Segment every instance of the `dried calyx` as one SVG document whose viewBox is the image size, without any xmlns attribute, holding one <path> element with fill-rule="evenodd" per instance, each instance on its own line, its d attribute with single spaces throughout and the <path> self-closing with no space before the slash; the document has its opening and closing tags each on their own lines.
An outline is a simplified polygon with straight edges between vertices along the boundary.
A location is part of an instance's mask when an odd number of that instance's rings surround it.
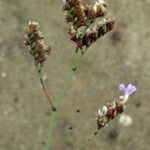
<svg viewBox="0 0 150 150">
<path fill-rule="evenodd" d="M 100 129 L 106 125 L 107 125 L 110 120 L 113 119 L 119 114 L 123 112 L 124 112 L 125 107 L 125 103 L 124 105 L 123 101 L 115 101 L 111 104 L 109 104 L 109 103 L 105 106 L 101 109 L 103 110 L 99 110 L 96 117 L 97 125 L 98 129 Z"/>
<path fill-rule="evenodd" d="M 72 25 L 69 31 L 70 37 L 71 35 L 71 40 L 75 42 L 77 46 L 77 50 L 78 48 L 82 49 L 84 47 L 82 46 L 88 47 L 94 42 L 109 31 L 110 31 L 113 29 L 114 25 L 114 20 L 109 18 L 105 19 L 102 21 L 96 24 L 95 27 L 91 28 L 91 29 L 89 28 L 92 23 L 94 23 L 95 20 L 100 17 L 104 17 L 107 13 L 106 8 L 107 8 L 107 4 L 102 0 L 100 0 L 93 5 L 88 5 L 84 6 L 81 4 L 82 0 L 66 0 L 63 9 L 65 13 L 65 18 L 67 22 L 68 23 L 72 23 Z M 85 28 L 84 32 L 79 32 L 79 28 L 81 27 L 85 27 Z"/>
<path fill-rule="evenodd" d="M 85 15 L 86 13 L 86 18 L 87 22 L 93 23 L 97 18 L 105 16 L 107 13 L 107 9 L 106 11 L 107 5 L 108 4 L 104 3 L 96 2 L 94 6 L 92 5 L 86 5 L 84 9 Z"/>
<path fill-rule="evenodd" d="M 50 53 L 51 49 L 50 47 L 45 45 L 43 42 L 43 37 L 39 30 L 38 29 L 39 26 L 37 22 L 34 21 L 34 22 L 29 21 L 29 22 L 28 26 L 25 29 L 25 33 L 24 35 L 25 39 L 24 43 L 27 48 L 28 48 L 30 53 L 33 57 L 35 62 L 35 65 L 38 67 L 42 67 L 47 58 Z"/>
<path fill-rule="evenodd" d="M 79 0 L 66 0 L 65 5 L 64 4 L 63 10 L 64 10 L 67 23 L 72 22 L 75 27 L 78 28 L 84 26 L 85 26 L 90 23 L 93 23 L 98 17 L 102 17 L 106 15 L 107 13 L 106 9 L 107 5 L 105 2 L 96 2 L 94 6 L 92 5 L 86 5 L 85 7 L 80 3 L 83 1 Z"/>
<path fill-rule="evenodd" d="M 84 9 L 84 7 L 79 0 L 66 0 L 65 5 L 64 4 L 63 10 L 65 13 L 65 18 L 67 22 L 67 23 L 72 22 L 76 29 L 82 26 L 85 26 L 86 24 L 86 19 Z"/>
<path fill-rule="evenodd" d="M 83 36 L 80 34 L 78 34 L 71 29 L 70 28 L 69 33 L 71 36 L 71 40 L 75 42 L 76 43 L 78 48 L 82 49 L 84 46 L 87 47 L 88 47 L 96 41 L 101 37 L 105 35 L 105 34 L 113 29 L 114 25 L 114 20 L 110 19 L 105 19 L 102 21 L 97 23 L 94 27 L 90 29 L 88 28 Z"/>
</svg>

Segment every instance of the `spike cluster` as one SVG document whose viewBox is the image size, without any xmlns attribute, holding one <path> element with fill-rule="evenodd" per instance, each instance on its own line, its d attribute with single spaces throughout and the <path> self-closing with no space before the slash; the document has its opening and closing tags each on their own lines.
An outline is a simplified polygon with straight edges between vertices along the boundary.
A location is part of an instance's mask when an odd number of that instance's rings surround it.
<svg viewBox="0 0 150 150">
<path fill-rule="evenodd" d="M 119 88 L 125 95 L 120 97 L 120 100 L 118 101 L 114 101 L 113 103 L 109 104 L 109 103 L 100 110 L 99 109 L 97 114 L 96 115 L 97 126 L 99 130 L 100 129 L 106 125 L 107 125 L 110 120 L 114 119 L 117 115 L 122 113 L 122 111 L 123 113 L 126 107 L 126 102 L 128 101 L 129 95 L 130 95 L 136 91 L 137 90 L 136 87 L 131 84 L 130 83 L 127 87 L 127 89 L 124 84 L 120 84 L 119 87 Z"/>
<path fill-rule="evenodd" d="M 71 40 L 75 42 L 77 44 L 77 48 L 78 46 L 81 50 L 83 47 L 83 46 L 88 47 L 94 42 L 97 41 L 97 40 L 108 32 L 112 30 L 114 26 L 114 20 L 110 19 L 105 19 L 101 22 L 100 22 L 92 28 L 87 30 L 83 36 L 83 37 L 79 35 L 81 34 L 76 34 L 75 30 L 73 28 L 69 30 L 69 34 L 71 35 Z"/>
<path fill-rule="evenodd" d="M 106 7 L 107 9 L 107 5 L 104 1 L 103 3 L 101 2 L 96 2 L 94 6 L 92 5 L 86 5 L 84 9 L 84 10 L 86 17 L 86 21 L 90 23 L 93 23 L 97 18 L 105 16 L 107 14 Z"/>
<path fill-rule="evenodd" d="M 102 17 L 106 15 L 107 13 L 106 9 L 107 5 L 105 2 L 96 2 L 94 6 L 92 5 L 86 5 L 85 7 L 81 4 L 82 0 L 66 0 L 65 3 L 64 8 L 63 6 L 63 10 L 65 13 L 65 18 L 67 22 L 67 23 L 72 22 L 75 27 L 78 28 L 82 26 L 86 26 L 88 22 L 89 23 L 93 23 L 98 17 Z"/>
<path fill-rule="evenodd" d="M 96 121 L 97 121 L 97 125 L 98 129 L 102 128 L 103 127 L 107 124 L 108 124 L 108 122 L 112 119 L 113 119 L 119 114 L 123 112 L 124 112 L 125 107 L 125 103 L 124 105 L 123 101 L 115 101 L 111 104 L 108 103 L 106 106 L 103 107 L 101 111 L 99 110 L 97 114 Z"/>
<path fill-rule="evenodd" d="M 78 28 L 82 26 L 85 26 L 86 25 L 85 14 L 83 5 L 80 4 L 82 3 L 78 0 L 66 0 L 65 4 L 63 8 L 63 10 L 65 13 L 65 18 L 67 22 L 67 23 L 72 22 L 75 27 Z"/>
<path fill-rule="evenodd" d="M 25 29 L 25 33 L 24 35 L 25 39 L 24 43 L 27 48 L 28 48 L 30 53 L 33 57 L 35 61 L 35 65 L 39 67 L 42 67 L 47 58 L 50 53 L 51 49 L 50 47 L 45 45 L 43 42 L 43 37 L 39 30 L 38 29 L 39 26 L 37 22 L 32 22 L 30 21 L 28 25 Z"/>
<path fill-rule="evenodd" d="M 102 22 L 98 22 L 94 27 L 90 29 L 89 27 L 96 19 L 100 17 L 104 17 L 107 13 L 106 8 L 107 8 L 107 4 L 104 1 L 100 0 L 93 5 L 88 5 L 84 6 L 81 4 L 82 0 L 64 0 L 65 4 L 63 8 L 63 9 L 65 13 L 65 18 L 67 22 L 68 23 L 72 22 L 72 25 L 69 31 L 70 37 L 71 35 L 71 40 L 76 43 L 77 47 L 78 50 L 78 48 L 82 49 L 85 45 L 85 47 L 88 47 L 94 42 L 105 34 L 113 29 L 114 25 L 114 20 L 107 18 L 109 19 L 103 19 L 103 21 Z M 79 31 L 79 28 L 84 26 L 86 28 L 85 32 L 83 32 Z"/>
</svg>

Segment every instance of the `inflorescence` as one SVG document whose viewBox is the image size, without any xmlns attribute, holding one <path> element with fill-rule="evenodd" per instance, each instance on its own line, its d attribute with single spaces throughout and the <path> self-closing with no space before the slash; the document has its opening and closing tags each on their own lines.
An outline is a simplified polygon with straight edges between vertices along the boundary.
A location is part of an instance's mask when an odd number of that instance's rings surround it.
<svg viewBox="0 0 150 150">
<path fill-rule="evenodd" d="M 104 0 L 100 0 L 93 5 L 87 5 L 83 6 L 82 4 L 82 0 L 62 0 L 64 1 L 64 5 L 63 10 L 65 14 L 65 19 L 67 23 L 71 23 L 72 24 L 70 28 L 68 33 L 69 33 L 71 41 L 75 42 L 76 44 L 76 53 L 80 49 L 82 53 L 84 53 L 83 48 L 85 47 L 86 49 L 90 46 L 96 41 L 114 28 L 114 20 L 110 18 L 104 18 L 107 14 L 107 8 L 108 6 Z M 24 35 L 25 39 L 24 44 L 28 49 L 30 53 L 34 59 L 35 65 L 39 74 L 40 78 L 40 82 L 44 92 L 50 104 L 53 111 L 56 111 L 56 109 L 53 105 L 51 99 L 48 94 L 47 90 L 44 84 L 41 74 L 41 70 L 51 51 L 51 47 L 45 45 L 43 41 L 44 38 L 38 29 L 39 26 L 37 22 L 32 22 L 30 21 L 28 25 L 25 29 L 25 33 Z M 98 110 L 96 117 L 97 129 L 99 130 L 108 124 L 110 120 L 114 119 L 117 115 L 122 113 L 125 110 L 127 101 L 128 101 L 129 96 L 137 90 L 136 87 L 131 84 L 129 84 L 126 88 L 124 84 L 119 84 L 119 89 L 125 94 L 122 96 L 120 96 L 119 100 L 115 100 L 115 101 L 111 103 L 107 103 L 103 108 Z M 97 22 L 94 27 L 90 27 L 99 17 L 103 17 L 102 21 Z M 63 97 L 67 86 L 68 86 L 69 82 L 67 82 L 64 87 L 63 91 L 63 95 L 60 96 L 60 100 Z M 93 134 L 95 135 L 98 133 L 97 131 Z M 56 121 L 53 118 L 52 119 L 52 121 Z M 53 129 L 54 122 L 51 129 Z M 72 130 L 72 127 L 68 128 Z M 50 134 L 51 136 L 51 132 L 49 132 Z M 73 69 L 74 70 L 77 68 Z M 69 80 L 70 82 L 70 77 Z"/>
<path fill-rule="evenodd" d="M 25 46 L 29 49 L 30 54 L 33 56 L 35 63 L 36 66 L 38 67 L 42 67 L 43 65 L 50 53 L 51 49 L 50 47 L 45 45 L 43 42 L 43 38 L 44 38 L 40 31 L 38 31 L 38 27 L 39 27 L 38 23 L 34 21 L 35 22 L 31 22 L 31 20 L 28 25 L 25 29 L 25 35 L 24 33 L 25 39 L 25 43 L 24 41 Z"/>
<path fill-rule="evenodd" d="M 119 87 L 119 89 L 125 94 L 122 96 L 120 96 L 120 100 L 117 101 L 117 100 L 110 104 L 108 103 L 107 105 L 103 106 L 103 107 L 101 110 L 99 109 L 97 114 L 96 115 L 97 126 L 99 130 L 100 129 L 108 124 L 109 121 L 113 119 L 119 114 L 123 112 L 124 112 L 124 111 L 126 107 L 126 103 L 128 100 L 129 96 L 137 90 L 136 87 L 131 84 L 129 84 L 126 88 L 124 84 L 120 84 Z"/>
<path fill-rule="evenodd" d="M 90 45 L 108 32 L 112 30 L 114 26 L 114 20 L 109 18 L 103 19 L 104 20 L 99 22 L 92 28 L 90 28 L 90 25 L 92 25 L 96 19 L 100 17 L 104 17 L 107 13 L 107 11 L 106 9 L 108 5 L 102 0 L 100 0 L 93 5 L 88 5 L 84 6 L 81 4 L 82 0 L 65 0 L 64 2 L 65 4 L 63 8 L 63 10 L 65 13 L 65 18 L 67 23 L 72 23 L 72 25 L 70 29 L 69 28 L 69 33 L 71 37 L 71 40 L 76 43 L 77 47 L 77 48 L 81 49 L 85 46 L 86 48 L 90 46 Z M 83 32 L 79 31 L 80 26 L 81 27 L 85 27 L 85 31 Z"/>
<path fill-rule="evenodd" d="M 51 51 L 51 47 L 45 45 L 43 41 L 44 38 L 40 31 L 38 29 L 39 26 L 37 22 L 33 21 L 32 23 L 30 20 L 28 25 L 25 29 L 25 33 L 24 35 L 25 39 L 24 44 L 27 48 L 34 59 L 35 65 L 37 69 L 40 80 L 41 85 L 44 93 L 48 100 L 51 107 L 53 111 L 56 111 L 56 108 L 54 107 L 50 97 L 48 94 L 46 87 L 42 78 L 42 76 L 41 71 L 45 61 L 47 60 L 47 58 L 49 55 Z"/>
</svg>

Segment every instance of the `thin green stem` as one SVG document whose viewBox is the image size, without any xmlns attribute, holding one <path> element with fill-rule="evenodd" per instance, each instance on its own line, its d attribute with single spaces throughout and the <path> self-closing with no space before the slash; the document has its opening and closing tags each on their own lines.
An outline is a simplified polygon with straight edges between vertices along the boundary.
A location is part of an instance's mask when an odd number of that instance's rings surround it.
<svg viewBox="0 0 150 150">
<path fill-rule="evenodd" d="M 62 102 L 62 100 L 69 87 L 71 81 L 74 73 L 79 66 L 82 59 L 84 55 L 85 54 L 81 54 L 79 57 L 78 54 L 75 54 L 73 58 L 72 67 L 72 68 L 68 74 L 66 79 L 64 83 L 64 86 L 60 94 L 56 100 L 56 108 L 59 108 L 61 106 Z M 54 128 L 55 130 L 56 124 L 57 114 L 56 112 L 52 112 L 49 124 L 50 126 L 49 125 L 48 139 L 46 143 L 46 145 L 45 150 L 52 150 L 53 138 L 52 139 L 53 133 Z"/>
<path fill-rule="evenodd" d="M 97 134 L 98 134 L 99 130 L 95 131 L 97 132 L 93 132 L 95 133 L 93 134 L 87 139 L 77 147 L 77 150 L 83 150 L 89 143 L 90 145 L 90 141 L 91 142 L 95 139 Z"/>
<path fill-rule="evenodd" d="M 84 53 L 83 50 L 81 54 L 78 58 L 78 53 L 75 53 L 74 57 L 73 55 L 72 66 L 72 67 L 69 73 L 68 74 L 66 79 L 64 83 L 64 86 L 59 96 L 56 100 L 56 108 L 59 108 L 61 106 L 62 102 L 62 100 L 69 87 L 71 81 L 74 73 L 80 65 L 81 62 L 87 49 L 86 48 Z M 49 125 L 48 138 L 46 144 L 45 150 L 52 150 L 53 138 L 52 139 L 53 133 L 54 128 L 55 130 L 56 124 L 57 114 L 56 112 L 52 112 Z M 89 26 L 87 25 L 81 37 L 81 39 L 84 35 Z M 78 47 L 76 51 L 78 52 Z"/>
</svg>

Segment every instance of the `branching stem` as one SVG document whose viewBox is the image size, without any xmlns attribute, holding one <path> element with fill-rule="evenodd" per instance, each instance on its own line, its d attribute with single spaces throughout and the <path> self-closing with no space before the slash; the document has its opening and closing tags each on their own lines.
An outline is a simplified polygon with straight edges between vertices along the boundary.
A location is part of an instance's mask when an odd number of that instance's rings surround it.
<svg viewBox="0 0 150 150">
<path fill-rule="evenodd" d="M 68 89 L 73 76 L 75 71 L 76 71 L 80 64 L 80 62 L 81 62 L 84 55 L 85 54 L 81 54 L 78 58 L 77 54 L 78 55 L 76 52 L 73 57 L 72 67 L 70 71 L 67 76 L 66 81 L 65 79 L 64 85 L 60 94 L 56 100 L 56 107 L 59 108 L 61 106 L 62 102 L 62 100 Z M 52 143 L 53 137 L 52 139 L 53 135 L 53 130 L 55 129 L 56 125 L 57 113 L 53 111 L 51 115 L 49 126 L 48 137 L 46 144 L 45 150 L 52 150 L 52 146 L 53 142 Z"/>
</svg>

